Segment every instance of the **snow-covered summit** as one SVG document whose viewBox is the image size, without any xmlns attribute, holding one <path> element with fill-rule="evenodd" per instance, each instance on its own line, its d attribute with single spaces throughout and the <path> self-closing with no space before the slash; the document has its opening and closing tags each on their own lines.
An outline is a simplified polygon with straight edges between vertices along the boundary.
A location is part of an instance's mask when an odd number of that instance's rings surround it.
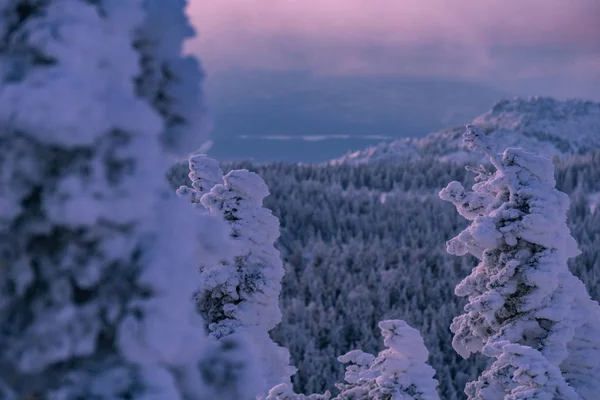
<svg viewBox="0 0 600 400">
<path fill-rule="evenodd" d="M 531 97 L 527 99 L 519 98 L 499 101 L 486 113 L 474 119 L 471 123 L 477 125 L 487 133 L 494 134 L 497 143 L 504 147 L 521 147 L 550 157 L 564 154 L 583 153 L 600 148 L 600 103 L 575 99 L 563 101 L 545 97 Z M 353 152 L 330 162 L 335 164 L 346 163 L 359 164 L 373 162 L 392 162 L 409 157 L 433 156 L 443 160 L 460 162 L 467 161 L 479 161 L 478 157 L 465 149 L 462 138 L 465 126 L 461 126 L 429 134 L 423 138 L 405 138 L 386 143 L 381 143 L 361 151 Z"/>
</svg>

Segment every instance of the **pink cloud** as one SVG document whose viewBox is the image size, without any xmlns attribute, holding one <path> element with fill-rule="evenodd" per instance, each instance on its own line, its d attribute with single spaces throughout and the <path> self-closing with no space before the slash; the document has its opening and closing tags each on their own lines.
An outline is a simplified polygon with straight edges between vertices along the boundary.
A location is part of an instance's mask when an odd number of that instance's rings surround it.
<svg viewBox="0 0 600 400">
<path fill-rule="evenodd" d="M 303 68 L 321 72 L 348 72 L 445 74 L 470 77 L 484 77 L 502 73 L 499 68 L 513 68 L 512 73 L 527 74 L 537 71 L 546 74 L 584 69 L 583 74 L 592 74 L 600 47 L 600 1 L 596 0 L 282 0 L 236 0 L 192 1 L 188 12 L 200 32 L 200 38 L 189 45 L 191 51 L 200 53 L 209 70 L 231 67 L 280 68 Z M 550 49 L 557 52 L 568 51 L 573 57 L 573 64 L 553 67 L 551 58 L 539 62 L 549 67 L 540 67 L 535 60 L 522 61 L 506 53 L 500 57 L 493 49 L 510 47 Z"/>
</svg>

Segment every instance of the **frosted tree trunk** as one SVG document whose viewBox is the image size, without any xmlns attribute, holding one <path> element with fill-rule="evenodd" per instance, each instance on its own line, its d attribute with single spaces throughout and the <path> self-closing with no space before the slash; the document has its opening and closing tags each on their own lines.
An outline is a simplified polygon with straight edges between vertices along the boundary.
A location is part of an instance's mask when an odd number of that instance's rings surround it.
<svg viewBox="0 0 600 400">
<path fill-rule="evenodd" d="M 440 192 L 440 197 L 453 203 L 460 214 L 473 223 L 447 244 L 448 252 L 458 255 L 472 254 L 480 260 L 479 265 L 456 288 L 456 295 L 469 298 L 464 315 L 457 316 L 450 327 L 454 335 L 453 346 L 464 358 L 475 352 L 490 352 L 486 348 L 505 341 L 533 348 L 559 369 L 566 382 L 574 388 L 582 399 L 591 400 L 600 392 L 600 309 L 597 303 L 591 300 L 583 284 L 568 269 L 567 260 L 578 255 L 577 246 L 566 224 L 566 214 L 569 203 L 568 197 L 554 188 L 553 166 L 550 160 L 519 149 L 508 148 L 500 155 L 495 154 L 493 141 L 476 127 L 468 125 L 464 140 L 469 148 L 486 153 L 497 171 L 493 173 L 480 168 L 472 191 L 466 191 L 459 182 L 453 182 Z"/>
</svg>

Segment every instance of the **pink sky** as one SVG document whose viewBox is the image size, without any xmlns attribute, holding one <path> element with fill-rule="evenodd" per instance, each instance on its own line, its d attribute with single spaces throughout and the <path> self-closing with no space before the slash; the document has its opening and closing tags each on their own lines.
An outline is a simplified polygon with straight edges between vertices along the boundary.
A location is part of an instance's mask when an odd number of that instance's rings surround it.
<svg viewBox="0 0 600 400">
<path fill-rule="evenodd" d="M 526 78 L 561 77 L 572 80 L 574 85 L 600 81 L 600 0 L 203 0 L 190 0 L 189 14 L 201 37 L 189 44 L 189 49 L 200 56 L 209 73 L 229 68 L 286 69 L 303 69 L 321 73 L 362 73 L 420 75 L 506 80 Z"/>
</svg>

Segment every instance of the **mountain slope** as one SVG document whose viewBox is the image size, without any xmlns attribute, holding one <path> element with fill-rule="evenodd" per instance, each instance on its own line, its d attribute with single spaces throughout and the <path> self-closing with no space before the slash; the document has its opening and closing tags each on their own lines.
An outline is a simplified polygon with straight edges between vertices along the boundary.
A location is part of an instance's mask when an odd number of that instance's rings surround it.
<svg viewBox="0 0 600 400">
<path fill-rule="evenodd" d="M 532 97 L 528 99 L 519 98 L 498 101 L 487 113 L 475 118 L 472 122 L 497 138 L 496 142 L 504 148 L 509 146 L 521 147 L 551 156 L 570 154 L 581 154 L 600 148 L 600 103 L 581 100 L 571 100 L 563 101 L 542 97 Z M 382 143 L 357 152 L 350 153 L 330 163 L 336 164 L 345 163 L 359 164 L 374 162 L 393 162 L 401 158 L 433 156 L 442 160 L 461 162 L 470 161 L 478 161 L 478 155 L 465 151 L 462 138 L 465 127 L 461 126 L 433 133 L 423 138 L 406 138 L 387 143 Z"/>
</svg>

